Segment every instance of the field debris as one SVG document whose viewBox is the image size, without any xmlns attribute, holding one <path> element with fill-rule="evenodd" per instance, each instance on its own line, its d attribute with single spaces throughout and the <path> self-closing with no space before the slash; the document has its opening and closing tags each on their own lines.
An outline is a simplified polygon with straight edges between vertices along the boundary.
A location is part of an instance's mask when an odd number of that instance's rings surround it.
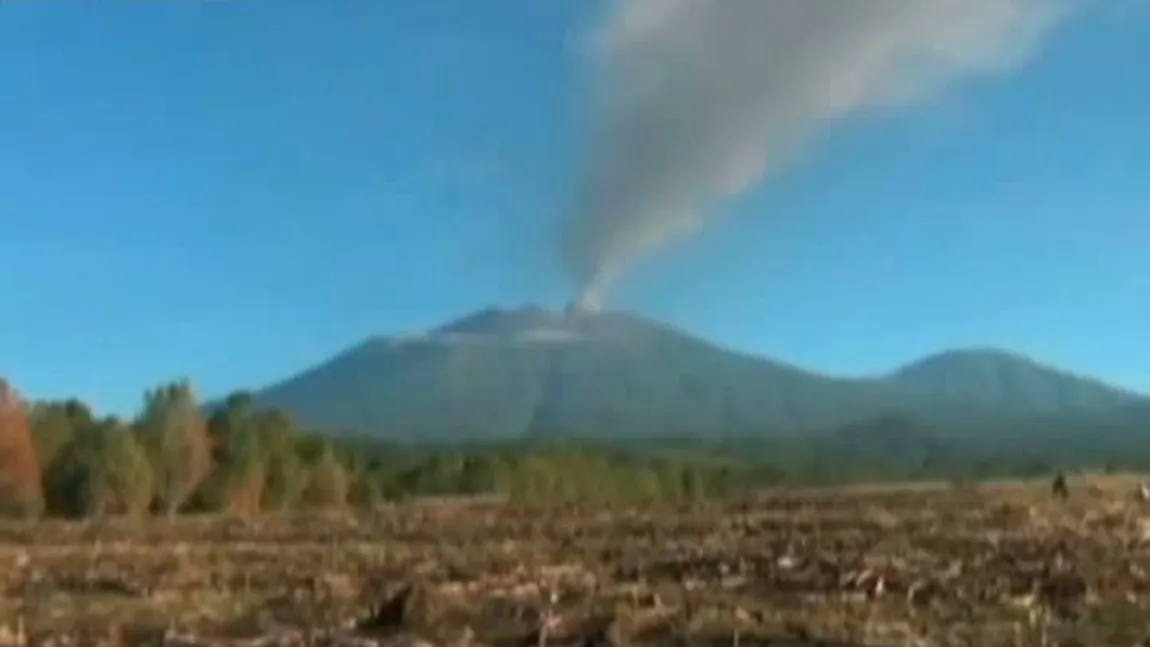
<svg viewBox="0 0 1150 647">
<path fill-rule="evenodd" d="M 1134 480 L 1072 488 L 1065 499 L 1052 497 L 1048 482 L 985 487 L 848 489 L 770 492 L 741 501 L 616 506 L 583 504 L 525 506 L 502 502 L 393 505 L 352 517 L 274 515 L 243 523 L 220 518 L 192 517 L 168 521 L 49 522 L 0 526 L 0 646 L 107 647 L 146 645 L 177 647 L 388 647 L 863 646 L 1150 645 L 1150 510 L 1134 495 L 1140 485 Z"/>
</svg>

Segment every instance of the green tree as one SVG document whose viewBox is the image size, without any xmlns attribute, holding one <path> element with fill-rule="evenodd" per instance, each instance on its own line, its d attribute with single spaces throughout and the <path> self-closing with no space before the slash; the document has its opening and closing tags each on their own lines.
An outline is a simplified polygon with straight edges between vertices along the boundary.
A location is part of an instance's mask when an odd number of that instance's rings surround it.
<svg viewBox="0 0 1150 647">
<path fill-rule="evenodd" d="M 100 516 L 116 514 L 139 515 L 148 511 L 154 492 L 154 476 L 152 464 L 144 448 L 130 427 L 113 418 L 95 423 L 84 433 L 78 436 L 58 457 L 53 475 L 54 491 L 70 493 L 70 498 L 57 498 L 58 511 L 73 515 Z"/>
<path fill-rule="evenodd" d="M 43 471 L 46 475 L 51 469 L 52 464 L 77 435 L 91 428 L 95 423 L 95 419 L 90 410 L 85 404 L 75 399 L 42 403 L 33 406 L 29 414 L 29 421 L 34 445 Z"/>
<path fill-rule="evenodd" d="M 351 473 L 352 483 L 351 490 L 349 494 L 349 502 L 356 507 L 371 508 L 387 501 L 386 491 L 387 485 L 384 475 L 372 470 Z"/>
<path fill-rule="evenodd" d="M 261 509 L 272 511 L 281 511 L 289 509 L 296 504 L 307 482 L 308 474 L 297 451 L 297 436 L 291 421 L 285 414 L 277 410 L 257 413 L 256 420 L 257 436 L 264 464 L 264 485 L 261 495 Z"/>
<path fill-rule="evenodd" d="M 351 487 L 349 476 L 346 468 L 338 459 L 330 445 L 325 447 L 318 459 L 309 469 L 307 484 L 304 492 L 303 499 L 306 504 L 313 507 L 328 508 L 341 508 L 347 505 Z"/>
<path fill-rule="evenodd" d="M 228 398 L 224 405 L 209 418 L 207 429 L 212 442 L 215 468 L 202 487 L 199 497 L 202 506 L 210 510 L 225 510 L 232 514 L 247 515 L 258 513 L 261 508 L 261 501 L 266 480 L 265 457 L 261 446 L 259 434 L 260 417 L 251 397 L 245 393 L 237 393 Z"/>
<path fill-rule="evenodd" d="M 174 516 L 190 498 L 211 470 L 211 442 L 190 383 L 184 379 L 146 392 L 144 410 L 137 424 L 150 452 L 155 474 L 156 493 L 160 506 L 169 517 Z"/>
</svg>

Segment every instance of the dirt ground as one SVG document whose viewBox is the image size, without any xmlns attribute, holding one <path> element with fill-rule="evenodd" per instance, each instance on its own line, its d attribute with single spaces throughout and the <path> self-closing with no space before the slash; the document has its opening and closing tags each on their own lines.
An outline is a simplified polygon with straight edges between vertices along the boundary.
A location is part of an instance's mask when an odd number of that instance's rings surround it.
<svg viewBox="0 0 1150 647">
<path fill-rule="evenodd" d="M 1135 479 L 1071 479 L 1071 499 L 1056 502 L 1045 483 L 966 487 L 947 486 L 770 492 L 744 501 L 636 507 L 575 506 L 528 507 L 492 502 L 451 502 L 399 505 L 367 513 L 272 516 L 252 521 L 205 518 L 0 526 L 0 645 L 314 645 L 455 647 L 657 645 L 755 646 L 850 645 L 1150 645 L 1150 509 L 1134 499 Z"/>
</svg>

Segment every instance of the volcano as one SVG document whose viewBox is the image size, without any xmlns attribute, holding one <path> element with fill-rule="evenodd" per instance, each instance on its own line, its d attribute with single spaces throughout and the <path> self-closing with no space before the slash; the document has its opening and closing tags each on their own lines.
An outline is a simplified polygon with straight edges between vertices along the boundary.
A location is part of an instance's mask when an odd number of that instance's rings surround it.
<svg viewBox="0 0 1150 647">
<path fill-rule="evenodd" d="M 756 437 L 798 434 L 835 428 L 864 418 L 902 413 L 922 417 L 963 416 L 1042 416 L 1104 412 L 1145 403 L 1139 395 L 1007 352 L 990 349 L 944 352 L 882 376 L 860 379 L 825 376 L 783 362 L 723 348 L 673 327 L 623 312 L 570 309 L 560 312 L 532 306 L 520 308 L 486 308 L 421 334 L 370 338 L 325 362 L 256 393 L 256 402 L 285 410 L 305 427 L 392 440 L 463 441 L 513 440 L 528 437 Z"/>
</svg>

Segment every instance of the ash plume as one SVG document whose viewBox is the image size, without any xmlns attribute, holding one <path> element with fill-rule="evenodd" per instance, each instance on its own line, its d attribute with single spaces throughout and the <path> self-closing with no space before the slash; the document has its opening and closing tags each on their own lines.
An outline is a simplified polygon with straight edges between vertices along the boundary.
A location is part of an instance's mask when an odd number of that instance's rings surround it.
<svg viewBox="0 0 1150 647">
<path fill-rule="evenodd" d="M 609 285 L 631 260 L 696 227 L 724 198 L 734 197 L 788 164 L 832 124 L 867 110 L 897 108 L 929 97 L 958 76 L 1006 71 L 1026 60 L 1065 13 L 1071 0 L 612 0 L 606 23 L 593 41 L 596 70 L 588 155 L 561 241 L 568 270 L 581 289 L 578 306 L 593 309 Z"/>
</svg>

